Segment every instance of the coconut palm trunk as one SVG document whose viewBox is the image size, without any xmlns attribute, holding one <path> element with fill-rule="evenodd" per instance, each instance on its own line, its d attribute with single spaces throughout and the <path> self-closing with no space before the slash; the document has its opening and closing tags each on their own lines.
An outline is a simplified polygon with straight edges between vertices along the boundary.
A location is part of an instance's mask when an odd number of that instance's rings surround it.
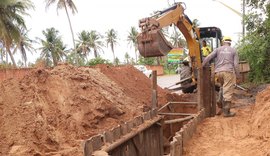
<svg viewBox="0 0 270 156">
<path fill-rule="evenodd" d="M 97 50 L 95 48 L 94 50 L 94 57 L 97 58 L 98 56 Z"/>
<path fill-rule="evenodd" d="M 67 8 L 66 4 L 65 7 L 64 5 L 66 13 L 68 20 L 70 29 L 72 37 L 73 45 L 74 50 L 76 50 L 76 48 L 74 34 L 71 22 L 69 14 Z"/>
<path fill-rule="evenodd" d="M 137 64 L 137 52 L 135 48 L 135 61 Z"/>
<path fill-rule="evenodd" d="M 6 49 L 8 54 L 9 54 L 10 57 L 14 67 L 16 68 L 17 67 L 16 64 L 15 60 L 11 52 L 10 48 L 8 48 Z M 8 57 L 8 56 L 7 55 L 7 57 Z"/>
<path fill-rule="evenodd" d="M 114 47 L 112 43 L 111 48 L 113 55 L 113 61 L 115 65 L 116 61 L 115 63 L 115 58 Z"/>
</svg>

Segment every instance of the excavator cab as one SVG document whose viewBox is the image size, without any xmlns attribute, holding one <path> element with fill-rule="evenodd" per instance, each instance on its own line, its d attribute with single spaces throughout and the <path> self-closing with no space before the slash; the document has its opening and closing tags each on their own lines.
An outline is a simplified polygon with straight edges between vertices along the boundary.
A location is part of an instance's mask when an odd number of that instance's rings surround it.
<svg viewBox="0 0 270 156">
<path fill-rule="evenodd" d="M 221 46 L 222 37 L 222 33 L 220 29 L 221 28 L 215 27 L 201 27 L 199 28 L 200 36 L 200 41 L 205 40 L 206 40 L 206 41 L 211 48 L 213 50 L 219 47 L 220 46 Z"/>
</svg>

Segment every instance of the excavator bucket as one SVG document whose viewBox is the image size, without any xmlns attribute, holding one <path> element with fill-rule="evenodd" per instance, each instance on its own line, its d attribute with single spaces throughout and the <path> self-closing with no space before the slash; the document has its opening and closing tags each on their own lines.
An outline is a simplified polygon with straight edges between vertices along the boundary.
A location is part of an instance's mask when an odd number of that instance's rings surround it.
<svg viewBox="0 0 270 156">
<path fill-rule="evenodd" d="M 166 39 L 163 35 L 160 30 L 152 30 L 147 32 L 139 34 L 137 38 L 138 44 L 138 49 L 140 53 L 143 57 L 151 57 L 164 56 L 168 54 L 169 52 L 173 47 Z"/>
</svg>

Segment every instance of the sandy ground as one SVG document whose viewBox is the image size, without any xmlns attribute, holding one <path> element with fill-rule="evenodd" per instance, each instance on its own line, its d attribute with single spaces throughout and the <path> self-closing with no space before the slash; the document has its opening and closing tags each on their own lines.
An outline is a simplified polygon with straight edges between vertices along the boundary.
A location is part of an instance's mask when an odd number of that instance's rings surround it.
<svg viewBox="0 0 270 156">
<path fill-rule="evenodd" d="M 268 88 L 256 95 L 256 103 L 247 103 L 248 99 L 240 99 L 237 101 L 239 108 L 236 104 L 236 108 L 231 110 L 238 114 L 233 118 L 225 118 L 221 116 L 217 116 L 212 118 L 208 118 L 203 121 L 198 127 L 196 132 L 193 137 L 188 143 L 184 150 L 184 155 L 187 156 L 270 156 L 270 92 L 270 88 Z M 242 106 L 244 102 L 247 106 Z M 251 98 L 250 96 L 245 98 Z"/>
</svg>

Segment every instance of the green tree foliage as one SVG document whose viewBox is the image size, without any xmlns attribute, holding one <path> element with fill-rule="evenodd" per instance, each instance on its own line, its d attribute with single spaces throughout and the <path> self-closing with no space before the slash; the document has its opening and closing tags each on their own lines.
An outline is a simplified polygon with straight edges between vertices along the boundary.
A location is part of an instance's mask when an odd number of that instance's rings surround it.
<svg viewBox="0 0 270 156">
<path fill-rule="evenodd" d="M 246 27 L 248 32 L 241 45 L 238 47 L 240 58 L 249 62 L 251 68 L 250 77 L 252 81 L 257 82 L 270 82 L 270 26 L 270 21 L 269 17 L 270 13 L 270 3 L 268 3 L 264 0 L 251 0 L 246 4 L 253 10 L 246 16 Z"/>
<path fill-rule="evenodd" d="M 135 63 L 137 63 L 137 59 L 138 59 L 137 55 L 138 45 L 137 38 L 138 32 L 136 28 L 135 27 L 131 27 L 130 31 L 127 38 L 128 43 L 133 47 L 134 47 L 135 53 Z"/>
<path fill-rule="evenodd" d="M 124 58 L 125 56 L 125 63 L 128 64 L 130 63 L 130 54 L 129 56 L 128 52 L 126 52 Z"/>
<path fill-rule="evenodd" d="M 119 65 L 120 63 L 120 61 L 118 57 L 116 57 L 115 60 L 115 65 Z"/>
<path fill-rule="evenodd" d="M 106 37 L 107 48 L 109 45 L 111 49 L 113 54 L 113 59 L 114 61 L 112 62 L 116 63 L 115 56 L 114 48 L 117 43 L 117 38 L 118 40 L 117 36 L 117 32 L 113 29 L 111 29 L 107 31 L 106 34 L 105 39 Z"/>
<path fill-rule="evenodd" d="M 67 16 L 71 32 L 72 38 L 74 49 L 76 48 L 75 45 L 74 33 L 73 30 L 70 18 L 68 11 L 68 7 L 72 12 L 74 15 L 77 11 L 78 13 L 76 6 L 73 1 L 74 0 L 45 0 L 46 4 L 46 8 L 49 8 L 52 4 L 57 3 L 57 12 L 59 9 L 63 9 L 64 7 Z"/>
<path fill-rule="evenodd" d="M 22 1 L 20 0 L 1 0 L 0 3 L 0 41 L 4 46 L 6 50 L 6 51 L 9 55 L 14 66 L 16 66 L 16 64 L 15 60 L 11 51 L 12 44 L 18 44 L 20 41 L 21 34 L 20 33 L 20 28 L 26 28 L 25 22 L 23 17 L 24 15 L 28 15 L 26 10 L 33 8 L 31 1 L 27 0 Z"/>
<path fill-rule="evenodd" d="M 30 39 L 28 36 L 28 31 L 23 28 L 20 29 L 20 35 L 21 33 L 20 37 L 19 42 L 15 45 L 13 54 L 14 53 L 19 50 L 21 54 L 22 58 L 22 62 L 23 61 L 25 66 L 27 66 L 27 52 L 31 52 L 29 53 L 35 52 L 35 48 L 33 47 L 33 43 L 35 43 L 35 41 Z"/>
<path fill-rule="evenodd" d="M 107 64 L 111 65 L 111 62 L 108 60 L 104 59 L 100 57 L 95 58 L 90 60 L 89 61 L 87 64 L 87 65 L 92 66 L 99 64 Z"/>
<path fill-rule="evenodd" d="M 104 46 L 102 39 L 101 41 L 102 37 L 97 31 L 93 30 L 89 32 L 89 46 L 94 52 L 95 59 L 96 58 L 100 57 L 99 56 L 99 51 L 103 51 L 102 47 Z"/>
<path fill-rule="evenodd" d="M 87 31 L 84 30 L 82 31 L 77 35 L 79 39 L 78 42 L 76 50 L 78 54 L 87 60 L 88 53 L 91 51 L 90 46 L 90 33 Z"/>
<path fill-rule="evenodd" d="M 64 59 L 66 55 L 65 49 L 66 49 L 65 45 L 64 44 L 60 35 L 59 36 L 59 31 L 54 28 L 48 28 L 44 31 L 43 29 L 42 34 L 44 35 L 45 39 L 38 38 L 39 41 L 42 46 L 39 48 L 41 51 L 41 58 L 45 59 L 46 65 L 49 66 L 51 61 L 52 61 L 54 66 L 56 66 L 59 61 Z"/>
<path fill-rule="evenodd" d="M 138 64 L 145 65 L 152 65 L 156 64 L 156 57 L 151 57 L 145 58 L 141 56 L 139 56 Z"/>
</svg>

